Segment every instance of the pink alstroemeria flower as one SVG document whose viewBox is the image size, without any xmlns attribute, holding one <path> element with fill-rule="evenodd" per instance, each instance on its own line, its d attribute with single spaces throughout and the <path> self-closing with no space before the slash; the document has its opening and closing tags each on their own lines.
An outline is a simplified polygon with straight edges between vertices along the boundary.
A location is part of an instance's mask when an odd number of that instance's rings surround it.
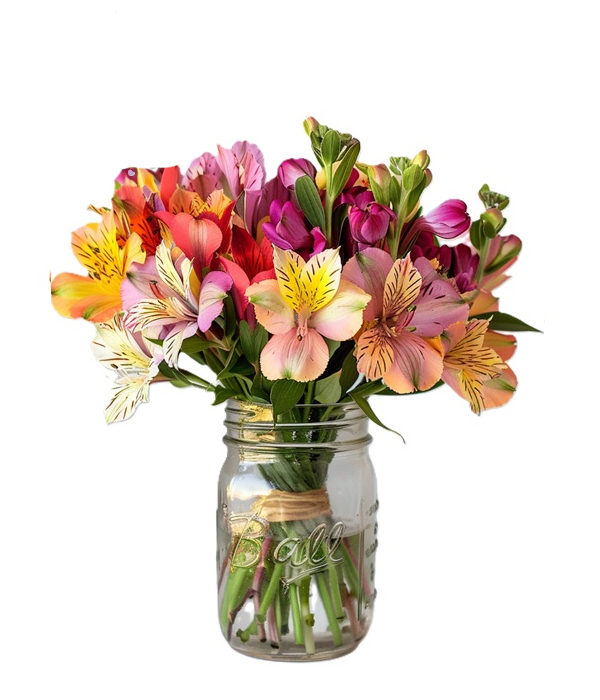
<svg viewBox="0 0 600 700">
<path fill-rule="evenodd" d="M 371 380 L 383 379 L 386 385 L 398 393 L 410 393 L 416 390 L 424 391 L 430 388 L 441 378 L 443 366 L 439 335 L 453 322 L 466 319 L 469 310 L 450 282 L 442 279 L 427 260 L 421 258 L 413 264 L 409 257 L 394 261 L 388 252 L 371 247 L 355 256 L 345 265 L 343 278 L 358 285 L 371 295 L 372 299 L 364 313 L 365 326 L 356 344 L 357 369 Z"/>
<path fill-rule="evenodd" d="M 265 183 L 265 171 L 263 154 L 257 146 L 246 141 L 241 141 L 233 144 L 232 149 L 226 149 L 218 146 L 217 162 L 223 173 L 224 184 L 230 198 L 236 201 L 236 210 L 245 222 L 246 228 L 250 230 L 254 217 L 254 211 L 261 197 L 263 187 Z"/>
<path fill-rule="evenodd" d="M 284 186 L 293 190 L 296 180 L 301 177 L 307 175 L 314 180 L 317 172 L 315 166 L 309 161 L 305 159 L 287 159 L 281 163 L 278 169 L 278 177 Z"/>
<path fill-rule="evenodd" d="M 169 366 L 177 366 L 177 360 L 183 340 L 196 334 L 199 329 L 203 333 L 209 330 L 212 323 L 222 312 L 224 300 L 233 283 L 231 276 L 225 272 L 219 271 L 208 272 L 201 283 L 193 268 L 192 263 L 178 248 L 169 248 L 162 242 L 156 251 L 156 257 L 146 263 L 143 269 L 131 274 L 122 285 L 122 297 L 127 308 L 125 323 L 133 332 L 142 332 L 151 329 L 163 343 L 164 358 Z"/>
<path fill-rule="evenodd" d="M 183 178 L 183 186 L 188 190 L 193 190 L 205 201 L 211 193 L 220 188 L 219 182 L 223 174 L 216 157 L 208 152 L 193 160 L 188 168 Z"/>
<path fill-rule="evenodd" d="M 246 294 L 255 308 L 257 319 L 272 336 L 262 351 L 260 361 L 262 372 L 267 379 L 274 380 L 287 378 L 302 382 L 315 380 L 325 371 L 329 358 L 328 346 L 323 338 L 342 341 L 351 338 L 361 327 L 363 320 L 363 311 L 370 299 L 369 295 L 355 285 L 341 278 L 342 268 L 339 250 L 329 249 L 314 255 L 307 262 L 295 252 L 275 247 L 273 255 L 275 267 L 276 279 L 263 281 L 248 287 Z"/>
</svg>

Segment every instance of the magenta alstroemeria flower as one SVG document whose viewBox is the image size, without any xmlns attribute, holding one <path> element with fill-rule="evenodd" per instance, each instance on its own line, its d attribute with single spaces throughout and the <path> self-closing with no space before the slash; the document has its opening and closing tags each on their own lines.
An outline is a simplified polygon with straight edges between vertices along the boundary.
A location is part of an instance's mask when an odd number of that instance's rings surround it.
<svg viewBox="0 0 600 700">
<path fill-rule="evenodd" d="M 422 256 L 430 260 L 438 259 L 439 271 L 444 273 L 454 280 L 461 294 L 475 290 L 478 286 L 475 280 L 475 276 L 479 262 L 479 255 L 469 246 L 463 243 L 451 246 L 445 245 L 439 246 L 435 245 L 433 235 L 429 232 L 422 232 L 410 253 L 413 262 Z"/>
<path fill-rule="evenodd" d="M 301 212 L 297 210 L 293 202 L 289 201 L 283 204 L 275 199 L 270 205 L 270 215 L 271 221 L 263 223 L 263 230 L 266 237 L 270 242 L 283 250 L 293 250 L 306 259 L 312 254 L 321 252 L 325 249 L 326 239 L 320 228 L 316 227 L 309 231 L 306 226 L 304 216 Z"/>
<path fill-rule="evenodd" d="M 297 179 L 302 176 L 309 175 L 314 180 L 317 171 L 314 165 L 309 161 L 305 159 L 288 159 L 281 163 L 278 169 L 278 177 L 285 187 L 289 188 L 293 188 Z"/>
<path fill-rule="evenodd" d="M 463 201 L 456 199 L 452 199 L 444 202 L 426 215 L 418 217 L 411 228 L 411 232 L 415 237 L 423 231 L 427 231 L 438 237 L 446 239 L 453 239 L 468 230 L 470 226 L 471 220 L 468 214 L 466 205 Z"/>
<path fill-rule="evenodd" d="M 390 222 L 396 219 L 395 215 L 391 209 L 374 201 L 372 193 L 367 190 L 354 194 L 343 194 L 342 201 L 349 203 L 348 218 L 351 236 L 358 244 L 359 250 L 375 245 L 386 236 Z"/>
</svg>

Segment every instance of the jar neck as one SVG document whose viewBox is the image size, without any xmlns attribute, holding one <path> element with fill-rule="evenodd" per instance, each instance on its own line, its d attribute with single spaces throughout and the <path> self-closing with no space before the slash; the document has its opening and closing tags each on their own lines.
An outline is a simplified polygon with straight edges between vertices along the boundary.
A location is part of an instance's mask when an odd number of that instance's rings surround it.
<svg viewBox="0 0 600 700">
<path fill-rule="evenodd" d="M 224 422 L 226 429 L 225 442 L 229 444 L 250 444 L 256 447 L 260 445 L 271 448 L 277 445 L 293 445 L 295 449 L 350 449 L 368 445 L 371 440 L 368 430 L 369 426 L 368 419 L 356 403 L 332 404 L 300 404 L 280 418 L 274 425 L 272 405 L 228 400 L 226 406 L 226 417 Z"/>
</svg>

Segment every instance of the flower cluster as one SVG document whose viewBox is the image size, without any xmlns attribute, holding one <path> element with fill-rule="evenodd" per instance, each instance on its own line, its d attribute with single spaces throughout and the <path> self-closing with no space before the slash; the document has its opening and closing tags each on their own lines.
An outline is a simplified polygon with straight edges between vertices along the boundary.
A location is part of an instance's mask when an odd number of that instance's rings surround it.
<svg viewBox="0 0 600 700">
<path fill-rule="evenodd" d="M 495 291 L 522 248 L 518 237 L 501 235 L 508 198 L 483 186 L 479 193 L 484 211 L 473 221 L 463 200 L 450 199 L 423 214 L 421 199 L 432 178 L 426 150 L 412 158 L 392 157 L 388 166 L 360 163 L 358 139 L 308 119 L 304 123 L 316 162 L 302 158 L 283 161 L 275 177 L 267 181 L 263 155 L 255 145 L 244 141 L 196 158 L 184 173 L 177 166 L 154 170 L 127 168 L 118 175 L 110 208 L 93 208 L 101 219 L 72 233 L 72 250 L 88 275 L 60 273 L 51 281 L 52 303 L 61 316 L 86 319 L 98 327 L 93 348 L 99 360 L 118 374 L 105 416 L 109 422 L 126 419 L 147 396 L 150 383 L 168 380 L 178 386 L 196 385 L 215 393 L 215 404 L 230 398 L 272 404 L 278 414 L 300 402 L 336 403 L 353 399 L 373 418 L 367 397 L 375 393 L 400 394 L 426 391 L 445 383 L 468 402 L 475 413 L 506 403 L 518 381 L 507 363 L 516 348 L 513 332 L 532 328 L 499 310 Z M 181 353 L 208 367 L 216 376 L 213 383 L 180 366 Z"/>
</svg>

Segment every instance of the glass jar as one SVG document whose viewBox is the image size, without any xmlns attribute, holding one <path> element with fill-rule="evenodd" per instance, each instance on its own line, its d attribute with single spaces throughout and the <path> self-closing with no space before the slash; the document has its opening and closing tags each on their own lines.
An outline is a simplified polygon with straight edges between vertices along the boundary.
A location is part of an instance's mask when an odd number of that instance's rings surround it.
<svg viewBox="0 0 600 700">
<path fill-rule="evenodd" d="M 368 420 L 357 404 L 298 405 L 274 424 L 271 406 L 229 401 L 226 408 L 226 433 L 227 457 L 220 474 L 217 518 L 218 538 L 218 597 L 220 625 L 225 638 L 236 651 L 252 656 L 274 660 L 307 661 L 333 658 L 353 651 L 368 631 L 373 615 L 377 509 L 376 478 L 368 453 Z"/>
</svg>

